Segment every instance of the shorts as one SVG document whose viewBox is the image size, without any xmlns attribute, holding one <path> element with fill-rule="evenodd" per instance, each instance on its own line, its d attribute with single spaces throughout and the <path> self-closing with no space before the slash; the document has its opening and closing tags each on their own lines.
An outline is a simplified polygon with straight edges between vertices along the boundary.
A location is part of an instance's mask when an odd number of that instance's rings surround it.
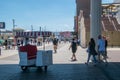
<svg viewBox="0 0 120 80">
<path fill-rule="evenodd" d="M 76 53 L 76 50 L 78 49 L 72 49 L 72 53 Z"/>
<path fill-rule="evenodd" d="M 57 45 L 54 45 L 54 49 L 56 50 L 57 49 Z"/>
</svg>

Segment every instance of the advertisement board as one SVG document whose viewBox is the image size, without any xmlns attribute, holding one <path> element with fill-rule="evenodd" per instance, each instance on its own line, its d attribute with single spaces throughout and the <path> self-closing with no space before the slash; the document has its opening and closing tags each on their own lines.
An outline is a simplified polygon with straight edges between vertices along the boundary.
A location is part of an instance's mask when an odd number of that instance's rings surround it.
<svg viewBox="0 0 120 80">
<path fill-rule="evenodd" d="M 0 22 L 0 29 L 4 29 L 5 27 L 5 22 Z"/>
</svg>

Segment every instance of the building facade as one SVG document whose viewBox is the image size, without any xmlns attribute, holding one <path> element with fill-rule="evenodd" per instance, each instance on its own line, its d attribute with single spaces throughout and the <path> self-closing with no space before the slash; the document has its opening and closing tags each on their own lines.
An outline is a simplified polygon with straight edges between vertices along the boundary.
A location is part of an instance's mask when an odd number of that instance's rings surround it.
<svg viewBox="0 0 120 80">
<path fill-rule="evenodd" d="M 119 37 L 120 33 L 120 29 L 119 18 L 120 18 L 119 13 L 120 15 L 119 10 L 119 5 L 120 5 L 117 1 L 116 3 L 104 4 L 101 5 L 102 9 L 101 20 L 101 29 L 102 35 L 107 37 L 109 45 L 110 46 L 120 46 L 120 39 L 119 41 L 120 35 Z M 76 14 L 75 16 L 77 17 L 77 21 L 75 20 L 76 22 L 74 23 L 78 25 L 75 25 L 76 30 L 75 28 L 74 30 L 79 34 L 77 34 L 79 39 L 80 39 L 82 48 L 83 47 L 86 47 L 88 44 L 90 37 L 90 0 L 76 0 Z M 116 10 L 117 8 L 117 12 Z M 103 13 L 104 11 L 104 15 Z M 119 4 L 116 4 L 117 3 Z"/>
</svg>

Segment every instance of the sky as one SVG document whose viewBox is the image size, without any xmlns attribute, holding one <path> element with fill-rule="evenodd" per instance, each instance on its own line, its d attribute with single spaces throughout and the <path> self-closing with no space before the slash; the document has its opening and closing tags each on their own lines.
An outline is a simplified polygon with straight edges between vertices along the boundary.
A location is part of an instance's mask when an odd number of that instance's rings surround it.
<svg viewBox="0 0 120 80">
<path fill-rule="evenodd" d="M 31 26 L 33 26 L 33 30 L 36 31 L 40 30 L 40 26 L 42 31 L 73 31 L 74 21 L 74 17 L 76 13 L 76 7 L 75 0 L 0 0 L 0 22 L 5 22 L 6 26 L 6 28 L 4 29 L 11 30 L 13 29 L 13 23 L 12 21 L 14 18 L 16 27 L 20 27 L 26 30 L 31 30 Z M 113 0 L 105 0 L 103 2 L 110 2 Z"/>
<path fill-rule="evenodd" d="M 102 0 L 103 3 L 111 3 L 115 0 Z"/>
</svg>

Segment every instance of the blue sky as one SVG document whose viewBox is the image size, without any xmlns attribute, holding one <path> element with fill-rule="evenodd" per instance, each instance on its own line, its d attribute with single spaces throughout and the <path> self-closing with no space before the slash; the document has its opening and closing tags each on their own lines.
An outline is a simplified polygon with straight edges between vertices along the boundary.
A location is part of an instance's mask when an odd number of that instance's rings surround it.
<svg viewBox="0 0 120 80">
<path fill-rule="evenodd" d="M 13 28 L 12 25 L 12 19 L 16 19 L 15 20 L 16 27 L 21 27 L 27 30 L 31 30 L 31 25 L 32 25 L 34 30 L 39 30 L 40 26 L 42 27 L 42 30 L 53 31 L 71 31 L 73 30 L 74 22 L 74 18 L 76 10 L 75 11 L 76 3 L 75 5 L 75 0 L 0 0 L 0 22 L 5 22 L 6 24 L 6 28 L 7 30 L 11 30 Z M 111 0 L 104 0 L 105 3 L 107 1 L 111 2 Z"/>
<path fill-rule="evenodd" d="M 112 0 L 102 0 L 103 3 L 112 3 L 114 1 Z"/>
</svg>

